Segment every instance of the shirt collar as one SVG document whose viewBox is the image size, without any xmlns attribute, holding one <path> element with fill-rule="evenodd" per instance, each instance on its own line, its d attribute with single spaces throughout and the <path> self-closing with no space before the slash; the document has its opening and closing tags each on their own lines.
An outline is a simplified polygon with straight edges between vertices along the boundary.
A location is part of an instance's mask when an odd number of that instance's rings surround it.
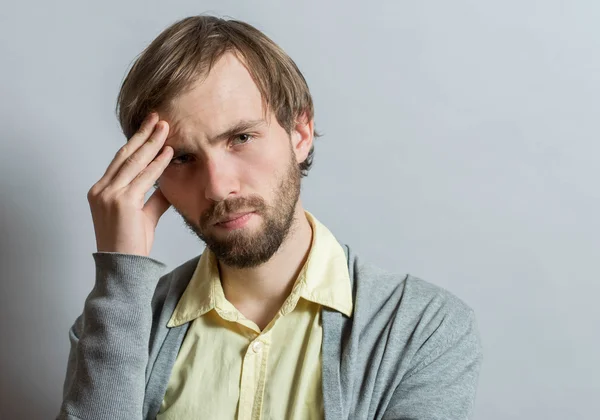
<svg viewBox="0 0 600 420">
<path fill-rule="evenodd" d="M 325 226 L 313 215 L 309 211 L 304 211 L 313 231 L 311 246 L 307 260 L 300 273 L 296 282 L 299 288 L 300 296 L 311 301 L 331 308 L 348 316 L 352 315 L 352 293 L 346 256 L 342 247 L 330 230 Z"/>
</svg>

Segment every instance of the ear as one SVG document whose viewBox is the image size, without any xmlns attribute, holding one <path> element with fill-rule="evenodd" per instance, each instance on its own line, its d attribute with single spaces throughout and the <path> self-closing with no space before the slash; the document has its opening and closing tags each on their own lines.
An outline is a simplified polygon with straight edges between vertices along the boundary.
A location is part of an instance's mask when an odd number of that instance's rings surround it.
<svg viewBox="0 0 600 420">
<path fill-rule="evenodd" d="M 314 119 L 308 120 L 307 114 L 303 113 L 296 121 L 294 128 L 292 129 L 291 136 L 292 147 L 295 154 L 297 163 L 299 164 L 305 161 L 313 144 L 314 126 Z"/>
</svg>

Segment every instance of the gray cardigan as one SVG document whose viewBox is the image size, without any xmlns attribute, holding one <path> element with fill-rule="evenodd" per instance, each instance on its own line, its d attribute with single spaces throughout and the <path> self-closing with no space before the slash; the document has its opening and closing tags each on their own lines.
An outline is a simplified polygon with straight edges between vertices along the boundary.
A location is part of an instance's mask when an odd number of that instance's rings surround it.
<svg viewBox="0 0 600 420">
<path fill-rule="evenodd" d="M 360 260 L 347 245 L 343 245 L 353 288 L 354 312 L 350 318 L 336 311 L 323 307 L 322 377 L 325 418 L 329 420 L 356 419 L 403 419 L 408 420 L 469 419 L 473 408 L 482 356 L 481 342 L 472 309 L 448 291 L 408 274 L 402 276 L 390 273 Z M 163 276 L 166 265 L 150 257 L 108 252 L 93 253 L 96 266 L 95 285 L 85 301 L 84 309 L 69 331 L 71 346 L 63 389 L 63 400 L 57 420 L 153 420 L 160 407 L 175 360 L 189 324 L 171 328 L 165 327 L 199 260 L 198 255 Z M 208 392 L 199 398 L 211 398 Z"/>
</svg>

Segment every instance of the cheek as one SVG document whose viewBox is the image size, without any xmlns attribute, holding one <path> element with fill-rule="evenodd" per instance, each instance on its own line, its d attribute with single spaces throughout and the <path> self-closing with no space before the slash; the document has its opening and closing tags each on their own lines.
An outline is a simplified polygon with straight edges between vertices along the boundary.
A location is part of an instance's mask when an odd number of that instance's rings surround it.
<svg viewBox="0 0 600 420">
<path fill-rule="evenodd" d="M 184 209 L 189 206 L 190 196 L 184 192 L 188 189 L 181 181 L 173 179 L 168 176 L 163 174 L 159 180 L 160 182 L 160 188 L 162 192 L 165 197 L 175 208 L 180 209 Z"/>
<path fill-rule="evenodd" d="M 290 161 L 292 152 L 288 138 L 284 135 L 275 135 L 270 136 L 258 147 L 256 147 L 248 157 L 248 162 L 250 162 L 254 170 L 259 173 L 270 175 L 270 178 L 275 178 L 281 173 L 283 169 L 287 167 Z"/>
<path fill-rule="evenodd" d="M 281 164 L 279 156 L 271 150 L 260 151 L 247 156 L 243 163 L 240 167 L 241 171 L 239 173 L 242 190 L 247 189 L 250 193 L 254 192 L 263 195 L 268 192 L 270 188 L 281 172 Z"/>
</svg>

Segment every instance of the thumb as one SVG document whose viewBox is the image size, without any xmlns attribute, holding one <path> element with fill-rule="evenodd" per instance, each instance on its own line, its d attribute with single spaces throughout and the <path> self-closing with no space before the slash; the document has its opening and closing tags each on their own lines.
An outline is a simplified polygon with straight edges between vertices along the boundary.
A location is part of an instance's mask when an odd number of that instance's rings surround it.
<svg viewBox="0 0 600 420">
<path fill-rule="evenodd" d="M 166 198 L 163 194 L 159 187 L 155 189 L 155 190 L 143 207 L 143 211 L 149 219 L 153 222 L 156 227 L 160 218 L 169 208 L 171 204 Z"/>
</svg>

